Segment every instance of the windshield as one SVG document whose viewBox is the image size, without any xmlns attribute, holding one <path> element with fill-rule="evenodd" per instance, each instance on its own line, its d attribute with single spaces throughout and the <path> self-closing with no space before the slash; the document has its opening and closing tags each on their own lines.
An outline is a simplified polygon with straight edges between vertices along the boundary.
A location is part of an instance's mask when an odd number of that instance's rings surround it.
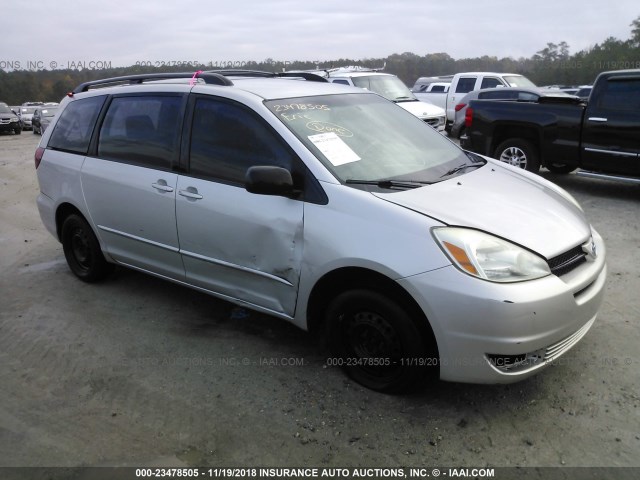
<svg viewBox="0 0 640 480">
<path fill-rule="evenodd" d="M 401 80 L 397 77 L 390 75 L 373 75 L 369 76 L 361 76 L 352 78 L 354 85 L 358 87 L 367 89 L 380 95 L 391 101 L 401 101 L 416 100 L 416 98 Z"/>
<path fill-rule="evenodd" d="M 21 114 L 33 114 L 36 108 L 37 107 L 21 107 L 20 110 Z"/>
<path fill-rule="evenodd" d="M 0 105 L 0 113 L 12 113 L 9 107 L 5 105 Z"/>
<path fill-rule="evenodd" d="M 463 164 L 478 163 L 476 159 L 472 160 L 461 150 L 432 128 L 405 110 L 376 95 L 368 94 L 342 94 L 267 101 L 266 105 L 342 183 L 346 183 L 350 180 L 372 181 L 393 180 L 406 182 L 429 183 L 442 180 L 450 170 Z"/>
<path fill-rule="evenodd" d="M 46 109 L 42 109 L 41 116 L 46 117 L 51 117 L 55 116 L 56 110 L 57 112 L 57 107 L 50 107 Z"/>
<path fill-rule="evenodd" d="M 512 87 L 519 87 L 536 88 L 536 85 L 527 78 L 523 76 L 519 75 L 515 75 L 511 76 L 504 76 L 504 80 Z"/>
</svg>

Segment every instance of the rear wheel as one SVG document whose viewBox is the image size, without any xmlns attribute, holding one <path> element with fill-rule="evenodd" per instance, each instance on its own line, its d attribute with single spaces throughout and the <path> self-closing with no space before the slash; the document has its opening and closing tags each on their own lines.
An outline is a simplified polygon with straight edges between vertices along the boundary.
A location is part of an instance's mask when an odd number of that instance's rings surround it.
<svg viewBox="0 0 640 480">
<path fill-rule="evenodd" d="M 573 172 L 578 167 L 563 164 L 555 163 L 551 163 L 544 166 L 553 173 L 562 174 L 567 174 Z"/>
<path fill-rule="evenodd" d="M 530 141 L 516 138 L 511 138 L 501 143 L 496 149 L 494 153 L 494 158 L 511 165 L 535 173 L 539 171 L 540 165 L 537 152 Z"/>
<path fill-rule="evenodd" d="M 421 333 L 406 310 L 395 301 L 377 292 L 364 289 L 358 289 L 345 292 L 337 296 L 328 307 L 326 317 L 328 324 L 330 346 L 333 354 L 332 363 L 341 366 L 351 378 L 364 386 L 378 391 L 395 392 L 413 389 L 422 385 L 428 376 L 428 367 L 436 368 L 438 361 L 436 354 L 430 362 Z"/>
<path fill-rule="evenodd" d="M 104 257 L 97 239 L 91 228 L 84 218 L 76 214 L 72 214 L 65 219 L 62 228 L 62 241 L 64 253 L 68 264 L 73 273 L 79 278 L 86 282 L 95 282 L 104 279 L 113 269 L 113 265 L 107 262 Z"/>
</svg>

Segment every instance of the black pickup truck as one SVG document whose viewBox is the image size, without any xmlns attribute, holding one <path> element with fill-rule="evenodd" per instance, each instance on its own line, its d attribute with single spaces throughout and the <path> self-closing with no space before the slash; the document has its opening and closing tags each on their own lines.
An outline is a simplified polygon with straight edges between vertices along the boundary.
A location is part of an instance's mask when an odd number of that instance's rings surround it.
<svg viewBox="0 0 640 480">
<path fill-rule="evenodd" d="M 471 101 L 465 116 L 467 136 L 461 139 L 461 147 L 536 172 L 542 165 L 554 173 L 568 173 L 578 168 L 596 175 L 626 177 L 632 180 L 640 178 L 640 70 L 622 70 L 601 73 L 597 78 L 587 103 L 572 101 L 541 98 L 538 103 L 529 103 L 477 100 Z"/>
</svg>

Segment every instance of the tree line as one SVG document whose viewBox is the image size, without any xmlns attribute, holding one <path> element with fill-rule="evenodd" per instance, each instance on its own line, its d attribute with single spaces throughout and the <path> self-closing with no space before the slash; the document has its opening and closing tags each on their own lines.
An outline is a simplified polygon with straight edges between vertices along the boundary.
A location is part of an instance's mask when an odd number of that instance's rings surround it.
<svg viewBox="0 0 640 480">
<path fill-rule="evenodd" d="M 216 66 L 268 71 L 323 69 L 352 65 L 374 68 L 384 67 L 384 71 L 399 76 L 410 88 L 420 76 L 439 76 L 468 71 L 488 71 L 518 73 L 526 76 L 538 85 L 574 85 L 591 84 L 600 72 L 609 70 L 630 69 L 640 69 L 640 16 L 631 23 L 631 38 L 623 40 L 612 37 L 574 54 L 570 54 L 570 46 L 565 42 L 549 43 L 530 58 L 521 58 L 486 56 L 475 58 L 455 59 L 445 53 L 432 53 L 421 56 L 410 52 L 391 55 L 385 58 L 352 59 L 343 58 L 318 64 L 307 61 L 288 62 L 284 64 L 271 59 Z M 0 100 L 11 105 L 18 105 L 26 101 L 59 101 L 64 95 L 82 82 L 103 78 L 135 74 L 172 71 L 187 71 L 212 68 L 204 66 L 137 66 L 95 70 L 86 69 L 76 70 L 0 71 Z"/>
</svg>

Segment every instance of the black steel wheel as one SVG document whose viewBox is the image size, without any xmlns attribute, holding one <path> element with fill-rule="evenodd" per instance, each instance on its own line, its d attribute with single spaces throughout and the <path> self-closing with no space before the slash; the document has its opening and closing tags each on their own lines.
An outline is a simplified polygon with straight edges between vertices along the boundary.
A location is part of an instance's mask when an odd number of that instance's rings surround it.
<svg viewBox="0 0 640 480">
<path fill-rule="evenodd" d="M 83 217 L 77 214 L 72 214 L 66 218 L 62 226 L 62 241 L 64 253 L 68 264 L 73 273 L 79 278 L 86 282 L 95 282 L 103 279 L 113 270 L 113 265 L 107 262 L 103 255 L 98 241 L 90 226 Z"/>
<path fill-rule="evenodd" d="M 437 366 L 437 357 L 430 361 L 420 332 L 407 311 L 395 301 L 377 292 L 363 289 L 347 291 L 337 296 L 328 307 L 325 317 L 328 323 L 329 339 L 332 354 L 331 363 L 342 367 L 351 378 L 364 386 L 378 391 L 395 392 L 410 390 L 420 387 L 428 377 L 426 369 Z"/>
</svg>

